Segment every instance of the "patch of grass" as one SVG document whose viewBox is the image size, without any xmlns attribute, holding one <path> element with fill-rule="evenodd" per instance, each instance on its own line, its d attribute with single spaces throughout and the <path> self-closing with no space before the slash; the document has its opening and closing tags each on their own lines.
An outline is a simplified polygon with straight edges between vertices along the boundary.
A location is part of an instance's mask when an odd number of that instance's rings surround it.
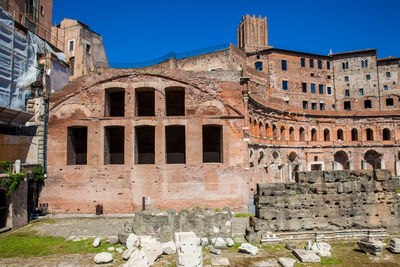
<svg viewBox="0 0 400 267">
<path fill-rule="evenodd" d="M 234 216 L 234 217 L 239 218 L 247 218 L 255 215 L 251 213 L 236 213 Z"/>
<path fill-rule="evenodd" d="M 321 258 L 321 265 L 339 264 L 341 264 L 344 262 L 340 259 L 334 258 Z"/>
<path fill-rule="evenodd" d="M 399 194 L 400 194 L 400 189 L 396 189 L 396 193 Z"/>
<path fill-rule="evenodd" d="M 93 239 L 83 240 L 78 242 L 66 241 L 61 237 L 45 237 L 39 236 L 35 231 L 20 231 L 3 234 L 5 235 L 0 235 L 0 258 L 20 257 L 21 258 L 37 257 L 57 254 L 96 253 L 107 251 L 107 247 L 112 245 L 102 242 L 100 246 L 96 248 L 92 247 Z"/>
<path fill-rule="evenodd" d="M 354 242 L 334 242 L 336 243 L 331 243 L 331 247 L 342 248 L 351 248 L 355 246 L 357 244 Z"/>
</svg>

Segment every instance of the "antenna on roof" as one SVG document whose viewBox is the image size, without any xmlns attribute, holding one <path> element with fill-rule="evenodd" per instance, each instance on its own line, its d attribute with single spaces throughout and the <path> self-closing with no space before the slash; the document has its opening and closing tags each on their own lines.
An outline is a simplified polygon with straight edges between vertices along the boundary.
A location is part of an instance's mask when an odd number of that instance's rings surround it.
<svg viewBox="0 0 400 267">
<path fill-rule="evenodd" d="M 331 48 L 328 55 L 331 56 L 333 53 Z"/>
</svg>

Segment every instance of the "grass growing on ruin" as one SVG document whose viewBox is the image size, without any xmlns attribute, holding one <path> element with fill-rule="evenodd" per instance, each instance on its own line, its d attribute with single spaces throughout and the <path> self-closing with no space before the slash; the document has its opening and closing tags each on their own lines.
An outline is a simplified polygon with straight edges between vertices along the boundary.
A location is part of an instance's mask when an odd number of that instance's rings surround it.
<svg viewBox="0 0 400 267">
<path fill-rule="evenodd" d="M 269 251 L 285 250 L 285 245 L 283 244 L 278 244 L 274 245 L 263 245 L 260 247 Z"/>
<path fill-rule="evenodd" d="M 59 254 L 91 253 L 97 253 L 105 251 L 111 245 L 103 243 L 97 248 L 92 247 L 93 240 L 90 239 L 77 242 L 67 241 L 63 238 L 59 237 L 47 237 L 39 236 L 35 231 L 19 231 L 15 232 L 11 232 L 0 235 L 0 258 L 20 257 L 23 258 L 45 256 Z"/>
<path fill-rule="evenodd" d="M 237 218 L 248 218 L 252 216 L 254 216 L 254 214 L 250 213 L 237 213 L 233 216 Z"/>
</svg>

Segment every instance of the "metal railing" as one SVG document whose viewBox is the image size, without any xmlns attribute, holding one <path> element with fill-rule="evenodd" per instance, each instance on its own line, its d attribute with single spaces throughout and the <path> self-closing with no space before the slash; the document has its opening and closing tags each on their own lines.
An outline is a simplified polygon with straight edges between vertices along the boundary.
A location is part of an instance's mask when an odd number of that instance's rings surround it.
<svg viewBox="0 0 400 267">
<path fill-rule="evenodd" d="M 230 45 L 229 44 L 223 44 L 209 47 L 200 49 L 192 50 L 184 52 L 179 53 L 171 52 L 161 57 L 151 60 L 139 62 L 131 63 L 110 63 L 110 67 L 113 68 L 139 68 L 146 67 L 158 64 L 163 62 L 171 58 L 178 59 L 176 60 L 187 58 L 204 54 L 211 53 L 219 51 L 228 49 Z"/>
</svg>

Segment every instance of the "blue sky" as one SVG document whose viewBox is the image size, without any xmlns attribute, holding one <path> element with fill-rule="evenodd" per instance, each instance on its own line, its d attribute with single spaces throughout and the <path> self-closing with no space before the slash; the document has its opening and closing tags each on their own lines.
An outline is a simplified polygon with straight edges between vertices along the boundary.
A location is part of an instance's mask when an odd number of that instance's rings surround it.
<svg viewBox="0 0 400 267">
<path fill-rule="evenodd" d="M 273 0 L 211 1 L 207 0 L 197 1 L 165 1 L 154 0 L 150 1 L 122 0 L 53 0 L 53 23 L 59 23 L 62 18 L 78 19 L 91 27 L 90 28 L 103 36 L 103 41 L 109 61 L 113 63 L 130 63 L 153 59 L 164 55 L 171 51 L 182 52 L 227 43 L 236 44 L 236 28 L 244 14 L 267 16 L 269 36 L 269 44 L 277 48 L 322 54 L 328 54 L 330 48 L 335 53 L 370 48 L 378 48 L 378 57 L 396 56 L 400 57 L 400 0 Z"/>
</svg>

